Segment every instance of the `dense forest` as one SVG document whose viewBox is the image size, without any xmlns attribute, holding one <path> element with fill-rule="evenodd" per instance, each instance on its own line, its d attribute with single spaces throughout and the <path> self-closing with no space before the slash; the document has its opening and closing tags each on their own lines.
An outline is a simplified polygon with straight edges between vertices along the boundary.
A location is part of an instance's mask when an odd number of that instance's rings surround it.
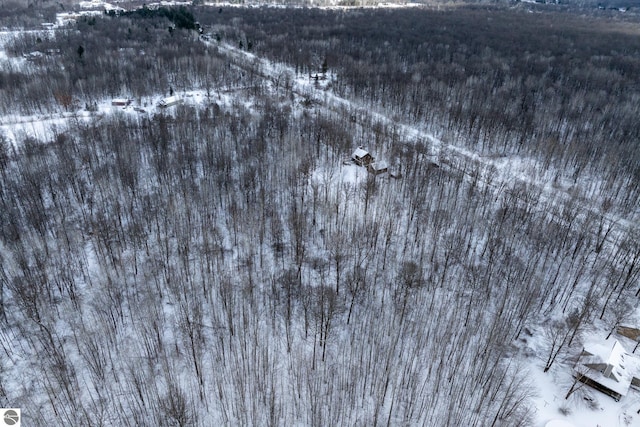
<svg viewBox="0 0 640 427">
<path fill-rule="evenodd" d="M 55 52 L 0 70 L 0 113 L 29 115 L 82 110 L 95 113 L 91 120 L 71 120 L 44 141 L 25 134 L 18 142 L 0 136 L 0 338 L 5 356 L 0 360 L 0 407 L 24 407 L 25 425 L 47 426 L 54 420 L 72 425 L 181 426 L 238 425 L 331 425 L 532 426 L 531 390 L 522 362 L 537 357 L 546 371 L 580 347 L 581 334 L 597 319 L 612 327 L 631 315 L 640 293 L 639 155 L 640 40 L 624 22 L 495 8 L 330 11 L 307 9 L 193 7 L 185 12 L 89 17 L 61 29 L 16 34 L 5 48 L 14 59 L 34 51 Z M 395 176 L 373 175 L 343 161 L 360 145 L 389 160 Z M 154 110 L 152 97 L 200 89 L 207 101 Z M 96 114 L 99 102 L 127 95 L 146 112 Z M 518 161 L 528 163 L 527 176 L 507 179 L 494 167 Z M 175 26 L 172 16 L 198 19 L 204 33 Z M 300 90 L 294 82 L 320 75 L 319 89 Z M 545 348 L 525 348 L 529 337 L 545 336 Z M 280 65 L 265 67 L 259 57 Z"/>
</svg>

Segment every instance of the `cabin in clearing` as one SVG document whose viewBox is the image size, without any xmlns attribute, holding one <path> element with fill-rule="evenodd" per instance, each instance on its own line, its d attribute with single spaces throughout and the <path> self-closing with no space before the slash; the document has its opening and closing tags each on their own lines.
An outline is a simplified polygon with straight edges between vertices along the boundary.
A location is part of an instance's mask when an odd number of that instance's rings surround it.
<svg viewBox="0 0 640 427">
<path fill-rule="evenodd" d="M 367 151 L 362 148 L 364 147 L 358 147 L 352 155 L 352 159 L 354 163 L 355 163 L 359 166 L 365 166 L 365 167 L 374 162 L 373 156 Z"/>
</svg>

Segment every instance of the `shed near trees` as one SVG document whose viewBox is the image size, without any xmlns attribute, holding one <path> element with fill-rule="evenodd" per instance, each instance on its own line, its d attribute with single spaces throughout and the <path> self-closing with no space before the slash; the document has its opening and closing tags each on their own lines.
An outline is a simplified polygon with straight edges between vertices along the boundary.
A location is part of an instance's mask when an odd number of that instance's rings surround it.
<svg viewBox="0 0 640 427">
<path fill-rule="evenodd" d="M 352 155 L 353 162 L 360 166 L 367 166 L 375 161 L 373 156 L 367 151 L 362 148 L 364 147 L 358 147 Z"/>
<path fill-rule="evenodd" d="M 131 100 L 130 99 L 122 98 L 115 98 L 117 99 L 112 99 L 111 104 L 113 106 L 127 106 L 131 104 Z"/>
<path fill-rule="evenodd" d="M 173 106 L 181 103 L 182 99 L 178 96 L 174 95 L 169 97 L 164 98 L 159 102 L 158 106 L 162 108 L 165 108 Z"/>
<path fill-rule="evenodd" d="M 635 347 L 632 352 L 633 354 L 640 346 L 640 329 L 628 326 L 618 325 L 616 328 L 616 333 L 620 335 L 628 338 L 632 340 L 636 343 Z"/>
<path fill-rule="evenodd" d="M 382 174 L 388 172 L 388 166 L 386 162 L 382 161 L 379 161 L 371 163 L 367 166 L 368 173 L 369 172 L 373 174 L 376 175 Z"/>
</svg>

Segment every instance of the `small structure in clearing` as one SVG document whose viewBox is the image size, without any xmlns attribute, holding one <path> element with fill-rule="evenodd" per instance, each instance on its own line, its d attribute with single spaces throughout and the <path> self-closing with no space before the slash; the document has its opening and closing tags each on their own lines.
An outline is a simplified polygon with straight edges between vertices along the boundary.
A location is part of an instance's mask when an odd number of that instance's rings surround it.
<svg viewBox="0 0 640 427">
<path fill-rule="evenodd" d="M 369 152 L 365 150 L 361 146 L 356 149 L 352 155 L 353 162 L 359 166 L 365 166 L 365 167 L 374 162 L 375 159 L 373 157 Z"/>
<path fill-rule="evenodd" d="M 164 98 L 159 102 L 158 106 L 162 108 L 167 108 L 181 103 L 182 99 L 178 96 L 174 95 L 169 97 Z"/>
<path fill-rule="evenodd" d="M 371 163 L 367 166 L 368 173 L 369 172 L 373 174 L 376 175 L 382 174 L 388 172 L 388 166 L 386 162 L 382 161 L 379 161 Z"/>
<path fill-rule="evenodd" d="M 123 106 L 121 107 L 127 106 L 131 104 L 131 100 L 130 99 L 122 98 L 115 98 L 117 99 L 112 99 L 111 104 L 113 106 Z"/>
<path fill-rule="evenodd" d="M 616 333 L 620 335 L 628 338 L 636 342 L 635 349 L 631 352 L 634 353 L 640 345 L 640 329 L 628 326 L 618 325 L 616 328 Z"/>
<path fill-rule="evenodd" d="M 610 396 L 617 401 L 628 393 L 630 387 L 640 388 L 640 359 L 633 355 L 626 352 L 620 343 L 616 340 L 611 348 L 605 345 L 596 345 L 588 348 L 584 348 L 574 369 L 573 374 L 577 380 Z"/>
</svg>

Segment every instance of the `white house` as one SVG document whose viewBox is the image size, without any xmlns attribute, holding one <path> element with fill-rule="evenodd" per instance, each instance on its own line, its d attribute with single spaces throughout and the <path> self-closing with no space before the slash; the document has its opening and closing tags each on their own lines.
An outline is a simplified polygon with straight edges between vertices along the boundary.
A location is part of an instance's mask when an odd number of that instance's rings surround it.
<svg viewBox="0 0 640 427">
<path fill-rule="evenodd" d="M 640 359 L 634 355 L 627 352 L 617 340 L 611 345 L 611 341 L 600 344 L 593 344 L 584 348 L 574 369 L 573 375 L 578 380 L 612 397 L 617 401 L 628 393 L 630 387 L 640 387 Z"/>
</svg>

